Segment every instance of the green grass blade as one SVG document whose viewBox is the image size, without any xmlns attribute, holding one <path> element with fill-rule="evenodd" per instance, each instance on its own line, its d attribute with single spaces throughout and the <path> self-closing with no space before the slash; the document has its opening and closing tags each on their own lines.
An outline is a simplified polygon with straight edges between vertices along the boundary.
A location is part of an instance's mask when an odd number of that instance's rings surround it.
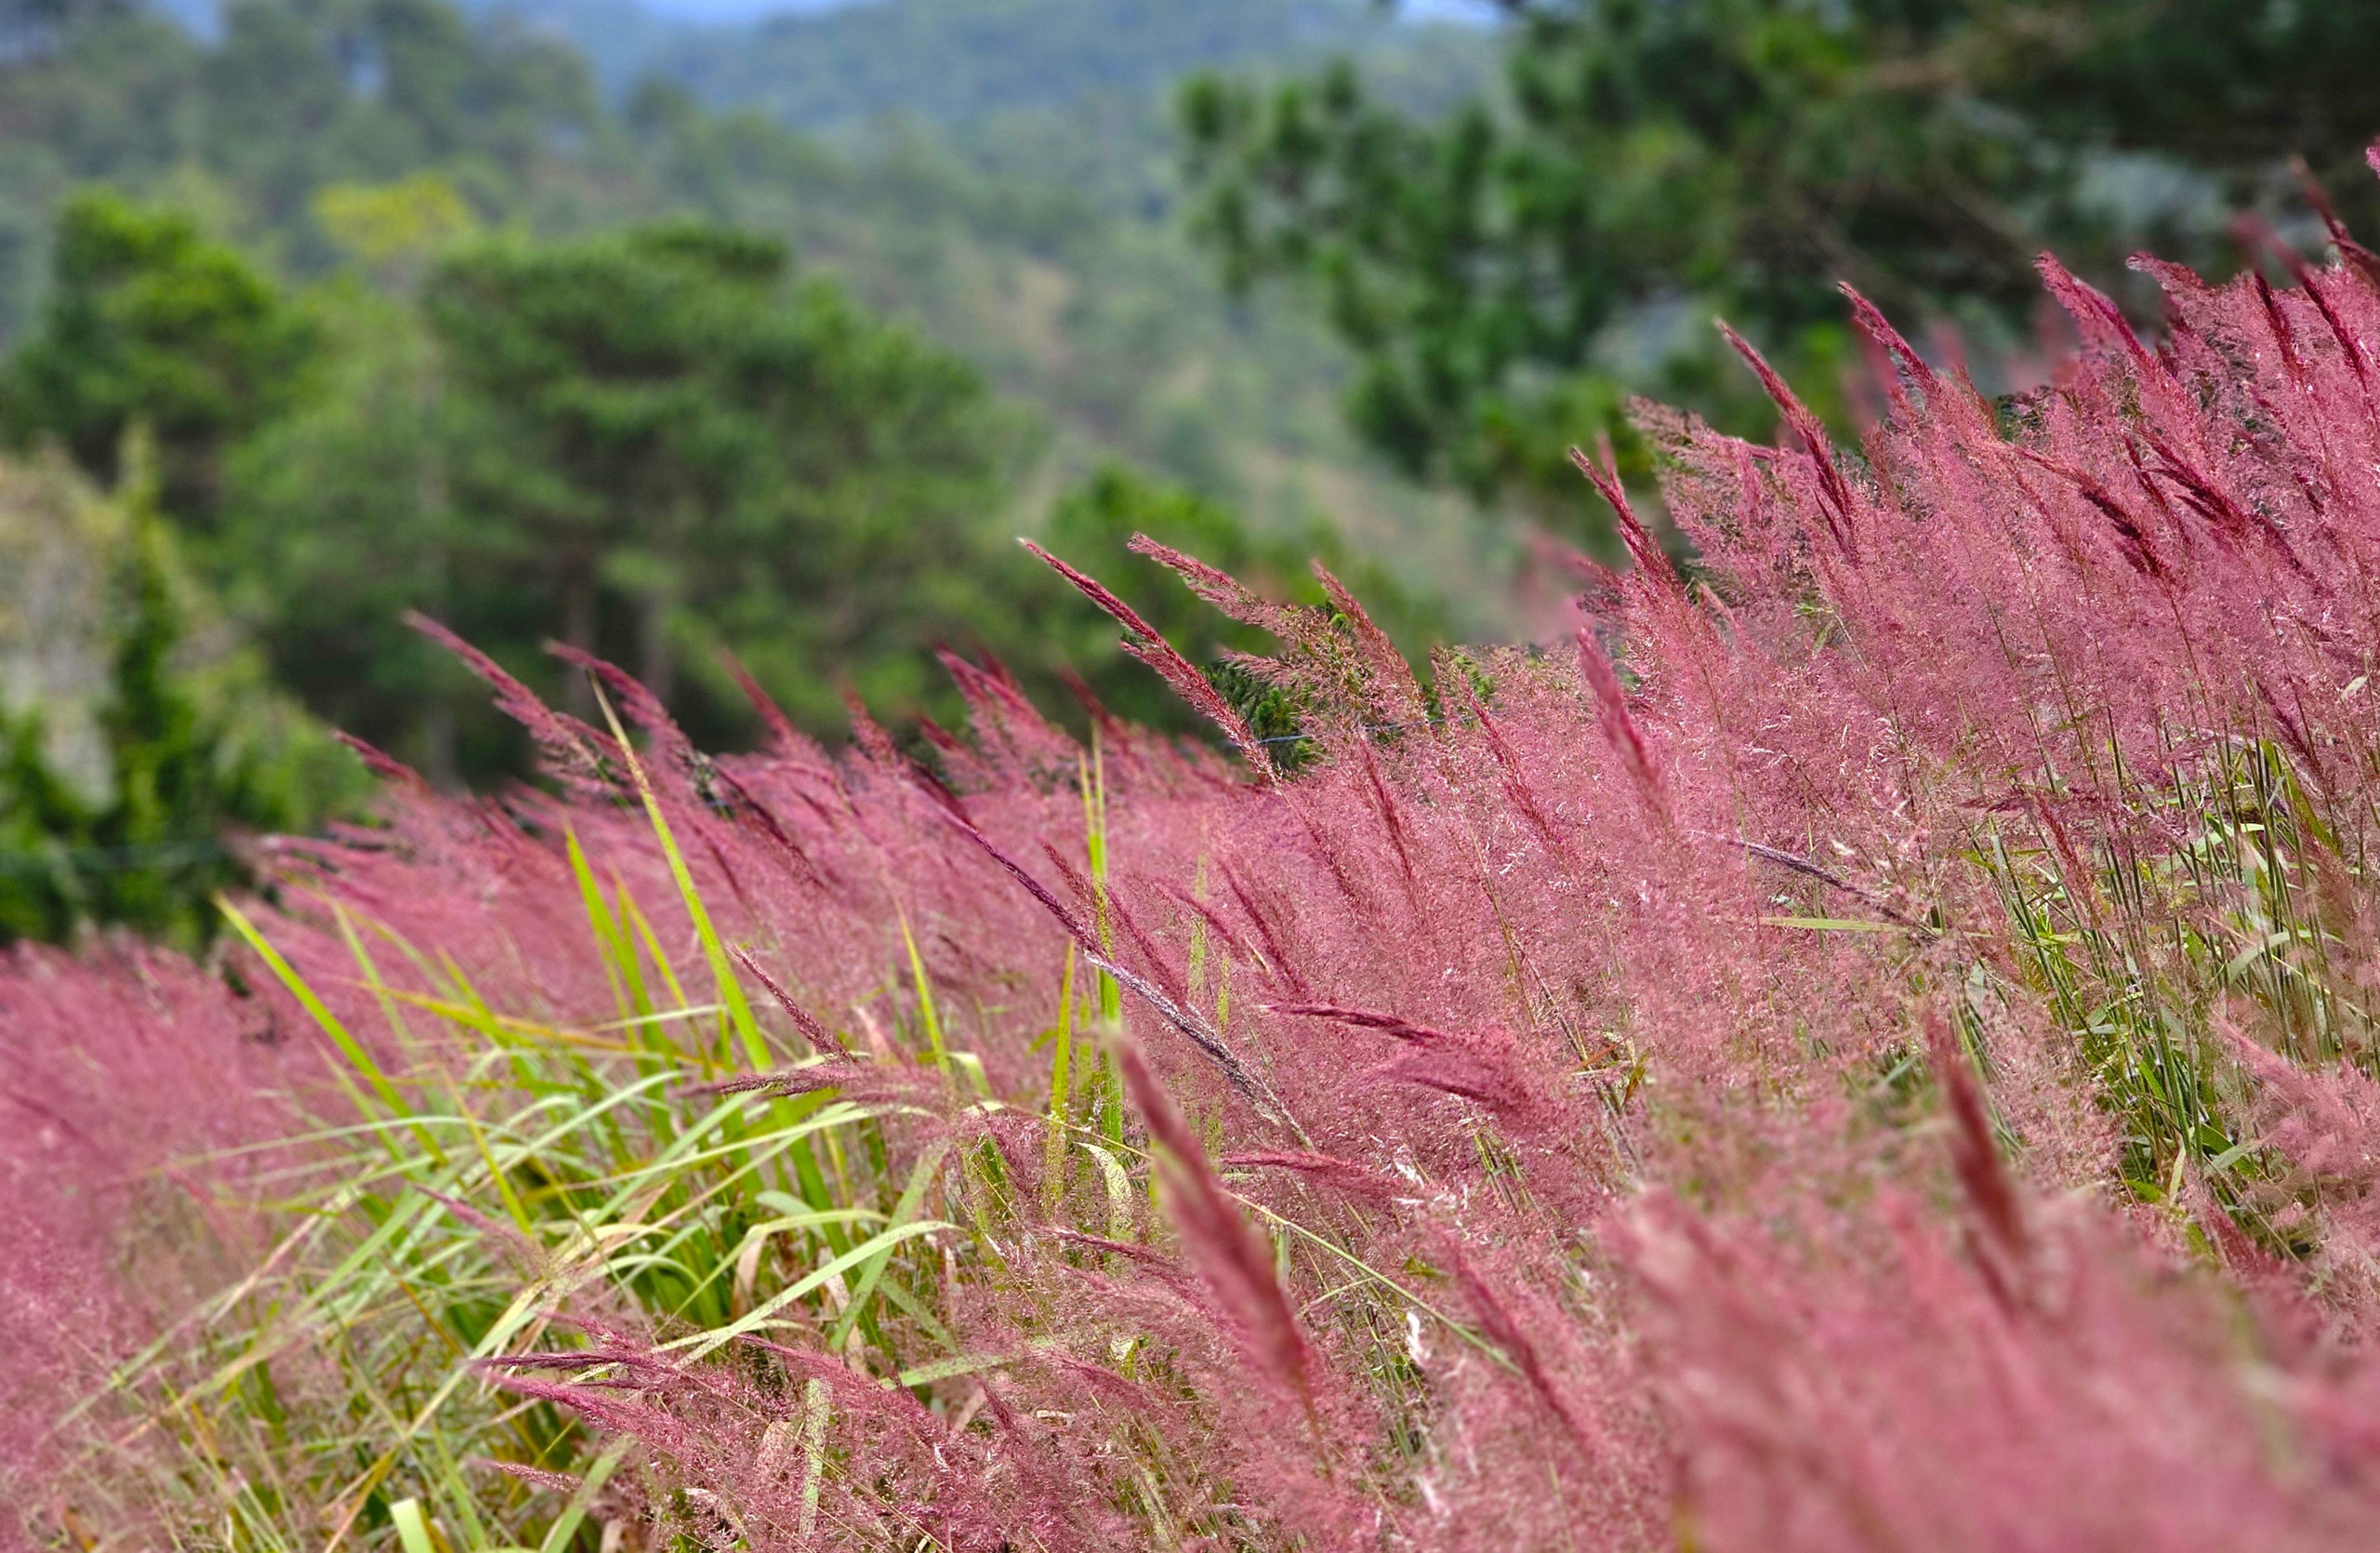
<svg viewBox="0 0 2380 1553">
<path fill-rule="evenodd" d="M 833 1259 L 774 1295 L 744 1317 L 727 1326 L 694 1337 L 665 1345 L 664 1348 L 691 1345 L 690 1359 L 702 1359 L 737 1337 L 760 1329 L 787 1306 L 826 1285 L 834 1277 L 873 1257 L 887 1254 L 904 1242 L 930 1233 L 959 1228 L 945 1221 L 927 1219 L 894 1225 Z"/>
<path fill-rule="evenodd" d="M 951 1076 L 951 1063 L 932 991 L 917 945 L 905 912 L 900 913 L 900 925 L 918 997 L 920 1017 L 935 1064 L 946 1079 Z"/>
<path fill-rule="evenodd" d="M 389 1112 L 403 1117 L 409 1109 L 405 1100 L 365 1047 L 345 1027 L 310 986 L 250 921 L 226 897 L 218 896 L 216 903 L 237 933 L 258 955 L 328 1037 Z M 443 1164 L 444 1156 L 427 1129 L 416 1129 L 416 1135 Z"/>
<path fill-rule="evenodd" d="M 919 1210 L 925 1194 L 951 1145 L 945 1139 L 931 1145 L 916 1164 L 888 1223 L 894 1228 L 904 1227 Z M 829 1347 L 839 1351 L 847 1340 L 852 1327 L 861 1321 L 889 1260 L 890 1245 L 866 1268 L 853 1288 L 850 1302 L 830 1336 Z"/>
<path fill-rule="evenodd" d="M 597 697 L 615 739 L 704 950 L 721 1003 L 743 1047 L 743 1055 L 756 1072 L 771 1068 L 774 1060 L 734 972 L 732 962 L 708 914 L 651 784 L 617 717 L 599 687 Z"/>
<path fill-rule="evenodd" d="M 590 1467 L 565 1508 L 549 1529 L 537 1553 L 564 1553 L 583 1522 L 595 1499 L 623 1458 L 632 1441 L 623 1438 L 611 1443 Z"/>
</svg>

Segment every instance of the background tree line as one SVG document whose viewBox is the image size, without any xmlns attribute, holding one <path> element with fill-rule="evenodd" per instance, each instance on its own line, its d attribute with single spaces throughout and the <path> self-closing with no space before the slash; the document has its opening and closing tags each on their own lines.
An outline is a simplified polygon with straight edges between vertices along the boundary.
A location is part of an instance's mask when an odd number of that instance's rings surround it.
<svg viewBox="0 0 2380 1553">
<path fill-rule="evenodd" d="M 1037 447 L 1036 422 L 956 356 L 857 306 L 832 281 L 798 272 L 781 242 L 746 231 L 686 220 L 554 242 L 468 233 L 438 184 L 416 181 L 374 192 L 344 188 L 327 219 L 389 263 L 418 268 L 410 291 L 374 289 L 350 273 L 297 299 L 177 213 L 139 208 L 109 192 L 79 194 L 60 213 L 58 277 L 38 324 L 0 373 L 0 427 L 20 449 L 54 445 L 101 485 L 125 481 L 124 449 L 146 447 L 158 504 L 205 579 L 250 625 L 280 681 L 334 723 L 455 782 L 518 773 L 521 755 L 478 686 L 401 623 L 407 609 L 439 617 L 560 700 L 581 693 L 541 650 L 549 639 L 613 658 L 639 672 L 702 738 L 731 743 L 754 732 L 753 713 L 724 665 L 732 651 L 797 721 L 823 733 L 841 725 L 849 693 L 894 719 L 944 710 L 934 651 L 994 652 L 1047 692 L 1062 668 L 1085 662 L 1099 694 L 1160 725 L 1176 714 L 1064 624 L 1104 631 L 1015 548 L 1016 483 Z M 1116 471 L 1031 521 L 1117 562 L 1134 524 L 1187 537 L 1296 588 L 1301 548 L 1338 551 L 1328 534 L 1258 542 L 1223 510 Z M 406 243 L 444 242 L 443 252 L 406 259 Z M 1184 612 L 1152 595 L 1151 613 L 1190 623 Z"/>
<path fill-rule="evenodd" d="M 2032 262 L 2044 248 L 2141 309 L 2154 308 L 2154 289 L 2125 275 L 2123 259 L 2142 248 L 2219 273 L 2259 246 L 2241 220 L 2275 227 L 2309 252 L 2327 242 L 2305 191 L 2326 188 L 2347 216 L 2372 230 L 2380 197 L 2362 153 L 2380 128 L 2380 6 L 2366 0 L 1501 0 L 1508 19 L 1503 84 L 1450 113 L 1419 116 L 1383 100 L 1353 61 L 1276 84 L 1204 74 L 1181 98 L 1200 228 L 1236 285 L 1292 277 L 1363 361 L 1348 408 L 1367 440 L 1417 476 L 1455 479 L 1478 494 L 1568 492 L 1574 483 L 1560 450 L 1592 429 L 1626 434 L 1620 396 L 1646 392 L 1759 430 L 1770 415 L 1755 386 L 1726 359 L 1707 321 L 1725 315 L 1837 418 L 1850 341 L 1837 285 L 1849 281 L 1938 352 L 1962 352 L 1989 384 L 2027 344 L 2041 295 Z"/>
</svg>

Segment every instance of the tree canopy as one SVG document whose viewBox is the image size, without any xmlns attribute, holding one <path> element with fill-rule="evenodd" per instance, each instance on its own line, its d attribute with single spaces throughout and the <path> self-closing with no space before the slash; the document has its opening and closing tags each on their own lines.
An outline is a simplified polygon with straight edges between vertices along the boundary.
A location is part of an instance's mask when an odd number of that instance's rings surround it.
<svg viewBox="0 0 2380 1553">
<path fill-rule="evenodd" d="M 55 283 L 38 331 L 0 372 L 0 428 L 19 445 L 55 436 L 92 477 L 112 484 L 126 434 L 136 422 L 146 425 L 157 446 L 163 503 L 186 523 L 208 524 L 218 506 L 224 449 L 292 403 L 314 343 L 308 326 L 269 280 L 235 250 L 205 237 L 184 214 L 140 209 L 103 190 L 73 196 L 60 213 L 55 247 Z"/>
<path fill-rule="evenodd" d="M 394 618 L 406 606 L 439 617 L 533 684 L 568 699 L 580 692 L 540 649 L 549 638 L 627 664 L 707 737 L 737 737 L 751 715 L 718 654 L 731 648 L 800 720 L 822 729 L 839 724 L 846 688 L 892 707 L 916 704 L 932 674 L 932 648 L 1000 633 L 1022 566 L 994 524 L 1028 428 L 957 360 L 856 308 L 828 281 L 796 276 L 782 245 L 734 229 L 678 222 L 584 241 L 470 243 L 434 265 L 424 281 L 418 335 L 387 304 L 353 296 L 351 336 L 380 342 L 358 353 L 348 386 L 260 441 L 243 462 L 244 551 L 264 560 L 256 592 L 282 672 L 349 727 L 452 773 L 419 697 L 396 696 L 364 659 L 439 684 Z M 502 752 L 475 746 L 460 757 L 467 775 L 486 776 Z"/>
<path fill-rule="evenodd" d="M 1307 281 L 1365 363 L 1350 408 L 1365 435 L 1411 471 L 1455 476 L 1482 494 L 1549 477 L 1564 443 L 1612 417 L 1620 383 L 1727 414 L 1731 396 L 1703 321 L 1721 312 L 1810 381 L 1844 352 L 1837 284 L 1849 281 L 1906 323 L 1950 325 L 1986 351 L 2016 343 L 2038 294 L 2031 259 L 2045 246 L 2111 282 L 2133 245 L 2204 261 L 2226 237 L 2225 210 L 2281 209 L 2296 154 L 2338 186 L 2369 187 L 2357 162 L 2380 116 L 2380 86 L 2354 65 L 2380 46 L 2380 6 L 2365 0 L 2299 6 L 2124 0 L 1509 0 L 1507 89 L 1448 116 L 1423 120 L 1380 105 L 1348 66 L 1273 87 L 1206 76 L 1181 98 L 1202 230 L 1236 284 L 1283 274 Z"/>
<path fill-rule="evenodd" d="M 0 462 L 0 666 L 9 670 L 0 687 L 0 945 L 25 936 L 60 939 L 94 925 L 123 924 L 191 949 L 211 937 L 218 921 L 210 896 L 247 881 L 242 853 L 259 832 L 307 829 L 358 799 L 363 771 L 266 676 L 263 665 L 223 629 L 214 600 L 185 561 L 173 525 L 157 511 L 146 438 L 133 435 L 126 475 L 114 498 L 101 497 L 78 471 L 43 460 Z"/>
</svg>

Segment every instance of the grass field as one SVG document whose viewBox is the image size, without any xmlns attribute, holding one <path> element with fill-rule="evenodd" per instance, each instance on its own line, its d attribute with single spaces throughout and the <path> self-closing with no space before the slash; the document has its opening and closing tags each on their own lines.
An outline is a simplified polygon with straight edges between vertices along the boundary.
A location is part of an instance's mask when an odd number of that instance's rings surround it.
<svg viewBox="0 0 2380 1553">
<path fill-rule="evenodd" d="M 1591 457 L 1635 561 L 1620 576 L 1581 561 L 1580 630 L 1559 645 L 1441 653 L 1418 678 L 1342 589 L 1316 608 L 1273 605 L 1185 557 L 1153 553 L 1215 605 L 1272 631 L 1301 741 L 1263 745 L 1200 675 L 1118 604 L 1126 644 L 1218 723 L 1224 750 L 1174 748 L 1104 720 L 1087 745 L 1044 723 L 995 666 L 951 662 L 975 717 L 919 763 L 864 721 L 840 757 L 784 730 L 762 755 L 703 757 L 627 676 L 595 664 L 606 721 L 577 723 L 478 664 L 545 750 L 554 790 L 461 803 L 390 767 L 381 824 L 280 849 L 268 898 L 225 904 L 234 934 L 204 969 L 132 949 L 20 957 L 1 992 L 16 1102 L 50 1120 L 5 1146 L 25 1254 L 8 1285 L 20 1513 L 35 1543 L 242 1548 L 1007 1547 L 2352 1548 L 2380 1513 L 2380 1388 L 2372 1365 L 2375 760 L 2373 564 L 2380 562 L 2380 290 L 2352 263 L 2281 290 L 2170 278 L 2175 325 L 2152 355 L 2092 292 L 2049 270 L 2082 343 L 2053 387 L 1997 406 L 1933 370 L 1868 310 L 1891 412 L 1858 450 L 1834 447 L 1778 383 L 1792 446 L 1757 447 L 1651 413 L 1682 569 Z"/>
</svg>

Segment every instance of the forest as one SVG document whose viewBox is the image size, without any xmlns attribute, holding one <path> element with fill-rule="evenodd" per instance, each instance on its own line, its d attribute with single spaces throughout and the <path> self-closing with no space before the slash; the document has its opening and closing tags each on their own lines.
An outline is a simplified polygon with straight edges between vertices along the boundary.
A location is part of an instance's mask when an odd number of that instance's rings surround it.
<svg viewBox="0 0 2380 1553">
<path fill-rule="evenodd" d="M 2380 391 L 2380 5 L 2043 0 L 849 0 L 733 21 L 611 0 L 0 0 L 0 1110 L 3 1547 L 620 1551 L 627 1548 L 2351 1549 L 2379 1514 L 2374 1015 Z"/>
<path fill-rule="evenodd" d="M 26 452 L 55 446 L 103 488 L 120 487 L 127 431 L 146 428 L 168 593 L 206 671 L 172 687 L 191 733 L 101 728 L 105 663 L 143 627 L 125 559 L 92 553 L 114 597 L 79 622 L 80 651 L 54 641 L 14 658 L 24 800 L 0 807 L 13 930 L 54 937 L 123 892 L 169 896 L 186 925 L 212 922 L 205 895 L 228 877 L 220 828 L 307 830 L 337 811 L 355 772 L 312 726 L 338 727 L 452 784 L 528 774 L 529 746 L 403 614 L 438 617 L 550 693 L 567 679 L 540 648 L 549 637 L 632 662 L 707 741 L 749 742 L 759 727 L 722 656 L 731 653 L 813 732 L 840 730 L 852 694 L 896 726 L 957 710 L 934 652 L 993 652 L 1047 695 L 1073 672 L 1130 716 L 1181 722 L 1012 541 L 1029 528 L 1116 554 L 1135 527 L 1172 524 L 1297 588 L 1308 551 L 1341 551 L 1330 512 L 1383 491 L 1388 524 L 1444 530 L 1451 503 L 1374 473 L 1335 418 L 1335 348 L 1318 327 L 1260 327 L 1164 222 L 1131 214 L 1163 176 L 1158 129 L 1143 124 L 1089 182 L 1056 170 L 990 182 L 917 126 L 836 147 L 744 113 L 711 113 L 658 75 L 608 101 L 581 58 L 549 36 L 422 0 L 360 6 L 239 6 L 212 45 L 141 10 L 68 11 L 8 82 L 2 330 L 11 344 L 0 422 Z M 104 791 L 110 756 L 223 771 L 136 816 Z M 1444 605 L 1382 573 L 1400 630 L 1430 630 Z M 166 860 L 156 878 L 109 880 L 146 847 Z M 27 546 L 63 519 L 28 494 Z M 1198 60 L 1161 29 L 1144 52 Z M 1105 83 L 1062 68 L 1057 91 Z M 619 310 L 624 286 L 667 306 Z"/>
</svg>

